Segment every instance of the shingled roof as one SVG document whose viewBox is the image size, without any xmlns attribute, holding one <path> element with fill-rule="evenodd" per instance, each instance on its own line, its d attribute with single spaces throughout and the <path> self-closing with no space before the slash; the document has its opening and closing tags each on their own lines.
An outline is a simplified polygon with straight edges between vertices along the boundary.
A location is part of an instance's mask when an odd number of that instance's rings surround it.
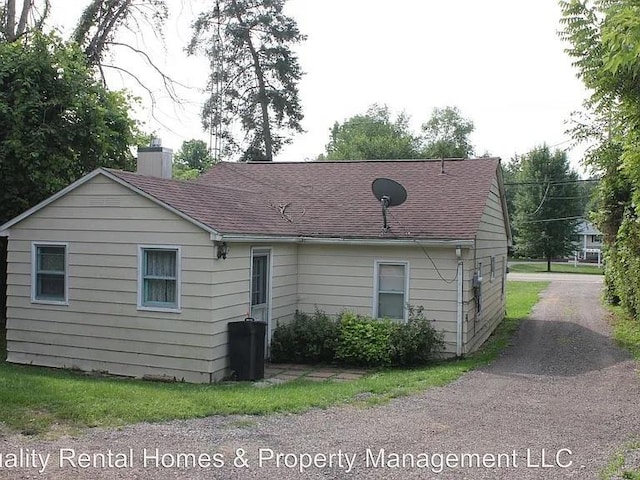
<svg viewBox="0 0 640 480">
<path fill-rule="evenodd" d="M 189 182 L 142 176 L 133 173 L 109 170 L 118 178 L 223 235 L 297 236 L 327 238 L 377 238 L 452 240 L 471 240 L 476 234 L 499 163 L 497 157 L 465 160 L 446 160 L 441 174 L 441 162 L 420 160 L 339 162 L 274 163 L 270 162 L 236 163 L 218 163 L 198 180 Z M 402 184 L 408 192 L 407 201 L 402 205 L 390 208 L 390 230 L 383 234 L 381 208 L 371 189 L 373 180 L 380 177 L 390 178 Z"/>
</svg>

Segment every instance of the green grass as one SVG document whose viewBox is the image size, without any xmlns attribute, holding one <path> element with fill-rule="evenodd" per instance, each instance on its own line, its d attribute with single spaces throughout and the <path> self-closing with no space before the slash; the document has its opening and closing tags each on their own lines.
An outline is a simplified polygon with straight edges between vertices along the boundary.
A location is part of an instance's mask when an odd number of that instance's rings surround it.
<svg viewBox="0 0 640 480">
<path fill-rule="evenodd" d="M 537 301 L 539 292 L 547 286 L 548 282 L 508 282 L 507 287 L 507 317 L 487 344 L 477 353 L 465 359 L 443 362 L 426 368 L 403 370 L 383 370 L 349 382 L 315 382 L 299 380 L 263 388 L 258 388 L 246 383 L 208 385 L 152 383 L 137 380 L 93 377 L 68 371 L 0 363 L 0 417 L 9 429 L 27 434 L 34 434 L 97 426 L 116 426 L 143 421 L 153 422 L 200 417 L 219 414 L 267 414 L 277 412 L 296 412 L 345 403 L 357 403 L 358 394 L 366 393 L 366 400 L 359 402 L 365 405 L 381 403 L 393 398 L 449 383 L 468 371 L 493 360 L 508 343 L 521 318 L 525 317 Z"/>
<path fill-rule="evenodd" d="M 640 469 L 629 469 L 625 468 L 625 459 L 629 454 L 640 450 L 640 441 L 634 441 L 627 444 L 613 455 L 607 466 L 600 473 L 599 478 L 602 480 L 622 479 L 629 480 L 640 480 Z"/>
<path fill-rule="evenodd" d="M 613 327 L 613 338 L 620 346 L 628 350 L 634 357 L 638 361 L 640 361 L 640 320 L 634 318 L 629 315 L 620 307 L 609 307 L 612 314 L 611 323 Z"/>
<path fill-rule="evenodd" d="M 632 354 L 636 361 L 640 361 L 640 320 L 632 317 L 620 307 L 615 307 L 609 306 L 611 317 L 610 321 L 613 328 L 613 337 L 617 344 L 626 349 Z M 609 480 L 613 478 L 620 478 L 628 480 L 640 480 L 640 468 L 635 468 L 630 470 L 624 468 L 625 458 L 629 453 L 640 450 L 640 441 L 635 441 L 629 443 L 622 448 L 613 456 L 608 465 L 600 474 L 601 480 Z"/>
<path fill-rule="evenodd" d="M 594 274 L 599 275 L 603 274 L 603 269 L 595 265 L 589 265 L 579 264 L 575 266 L 571 263 L 562 264 L 556 263 L 552 263 L 551 268 L 551 273 L 566 273 L 589 274 Z M 546 262 L 534 262 L 530 263 L 514 263 L 509 265 L 509 272 L 526 273 L 546 273 L 547 269 L 547 265 Z"/>
</svg>

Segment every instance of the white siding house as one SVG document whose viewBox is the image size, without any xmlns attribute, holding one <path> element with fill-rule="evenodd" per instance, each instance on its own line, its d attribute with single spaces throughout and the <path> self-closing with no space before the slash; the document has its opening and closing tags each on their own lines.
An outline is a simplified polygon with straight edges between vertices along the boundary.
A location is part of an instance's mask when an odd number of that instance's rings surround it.
<svg viewBox="0 0 640 480">
<path fill-rule="evenodd" d="M 8 237 L 7 314 L 7 349 L 9 362 L 103 372 L 117 375 L 167 377 L 193 382 L 215 382 L 228 375 L 228 323 L 251 316 L 268 322 L 267 343 L 277 323 L 290 321 L 296 312 L 319 308 L 331 314 L 347 309 L 369 315 L 407 319 L 408 305 L 420 305 L 444 334 L 449 355 L 462 355 L 478 348 L 503 318 L 507 248 L 510 238 L 499 159 L 266 164 L 219 164 L 197 182 L 182 182 L 154 176 L 98 169 L 0 228 L 0 235 Z M 371 193 L 371 180 L 381 177 L 394 178 L 407 188 L 407 203 L 390 209 L 391 230 L 383 231 L 380 205 Z M 167 161 L 167 150 L 160 148 L 145 153 L 151 161 Z"/>
<path fill-rule="evenodd" d="M 597 261 L 598 265 L 600 265 L 602 257 L 603 237 L 602 233 L 592 224 L 586 221 L 583 221 L 578 224 L 577 230 L 576 247 L 576 252 L 575 254 L 578 260 L 589 261 Z"/>
</svg>

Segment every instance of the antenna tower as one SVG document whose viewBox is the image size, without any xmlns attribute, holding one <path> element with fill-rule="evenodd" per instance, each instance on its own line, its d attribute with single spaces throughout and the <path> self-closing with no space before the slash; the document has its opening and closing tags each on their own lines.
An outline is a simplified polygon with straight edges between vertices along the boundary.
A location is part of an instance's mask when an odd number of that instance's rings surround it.
<svg viewBox="0 0 640 480">
<path fill-rule="evenodd" d="M 211 84 L 215 100 L 209 121 L 210 129 L 209 151 L 214 160 L 219 162 L 222 151 L 222 116 L 224 84 L 224 69 L 222 48 L 223 44 L 221 32 L 221 18 L 220 1 L 217 0 L 214 12 L 216 19 L 216 30 L 214 38 L 213 50 L 214 56 L 212 60 L 213 64 Z"/>
</svg>

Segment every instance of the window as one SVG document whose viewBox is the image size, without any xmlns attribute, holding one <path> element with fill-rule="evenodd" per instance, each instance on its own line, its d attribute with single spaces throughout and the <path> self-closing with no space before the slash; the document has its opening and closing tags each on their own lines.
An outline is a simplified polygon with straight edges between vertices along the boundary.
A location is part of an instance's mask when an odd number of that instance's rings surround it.
<svg viewBox="0 0 640 480">
<path fill-rule="evenodd" d="M 496 267 L 495 256 L 492 256 L 490 260 L 490 278 L 492 281 L 495 277 L 496 271 Z"/>
<path fill-rule="evenodd" d="M 67 304 L 68 299 L 67 260 L 67 244 L 42 243 L 40 244 L 33 244 L 32 257 L 32 301 L 38 302 L 49 303 Z"/>
<path fill-rule="evenodd" d="M 476 274 L 473 281 L 475 291 L 476 307 L 476 313 L 479 314 L 482 312 L 482 284 L 483 280 L 482 273 L 482 264 L 483 263 L 479 262 Z"/>
<path fill-rule="evenodd" d="M 180 309 L 180 249 L 176 247 L 158 247 L 144 246 L 139 249 L 139 308 L 155 310 L 170 310 L 175 311 Z"/>
<path fill-rule="evenodd" d="M 376 264 L 376 277 L 375 281 L 376 287 L 375 303 L 374 308 L 376 318 L 406 319 L 406 306 L 408 294 L 408 263 L 384 263 L 380 262 Z"/>
<path fill-rule="evenodd" d="M 268 260 L 268 255 L 256 255 L 253 257 L 252 268 L 252 274 L 251 305 L 262 305 L 267 303 Z"/>
</svg>

